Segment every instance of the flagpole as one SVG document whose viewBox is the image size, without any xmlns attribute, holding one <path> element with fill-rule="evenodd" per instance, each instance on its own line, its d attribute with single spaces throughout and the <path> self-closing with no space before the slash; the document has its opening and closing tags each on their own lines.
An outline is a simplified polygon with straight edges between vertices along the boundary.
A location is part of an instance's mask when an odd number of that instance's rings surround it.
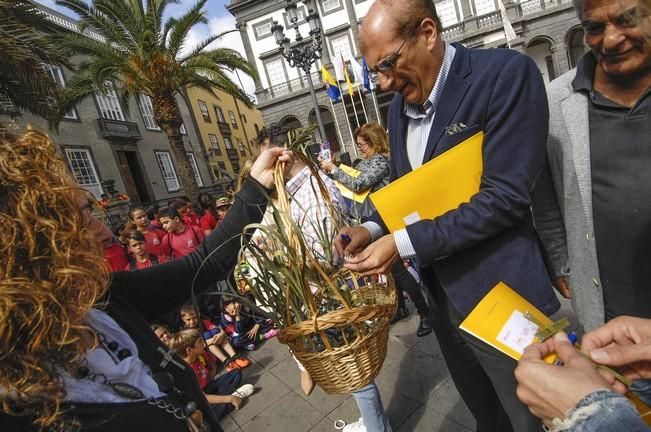
<svg viewBox="0 0 651 432">
<path fill-rule="evenodd" d="M 353 94 L 350 94 L 351 100 L 352 105 L 355 116 L 355 120 L 358 128 L 360 125 L 356 108 Z"/>
<path fill-rule="evenodd" d="M 328 97 L 331 106 L 332 112 L 332 114 L 334 118 L 338 137 L 340 141 L 342 147 L 345 149 L 345 144 L 342 137 L 334 106 L 334 105 L 331 98 L 329 97 Z"/>
<path fill-rule="evenodd" d="M 378 124 L 383 125 L 382 119 L 380 115 L 379 109 L 377 103 L 374 89 L 371 90 L 372 98 L 378 122 Z"/>
<path fill-rule="evenodd" d="M 357 91 L 362 107 L 366 120 L 367 124 L 369 121 L 368 115 L 367 113 L 363 99 L 361 90 L 359 88 L 359 84 L 355 85 L 358 87 Z"/>
<path fill-rule="evenodd" d="M 345 114 L 345 116 L 349 131 L 351 139 L 352 140 L 354 141 L 354 137 L 347 110 L 345 106 L 345 101 L 342 93 L 342 104 Z M 357 148 L 355 143 L 353 143 L 353 151 L 355 155 L 356 159 L 358 157 Z"/>
</svg>

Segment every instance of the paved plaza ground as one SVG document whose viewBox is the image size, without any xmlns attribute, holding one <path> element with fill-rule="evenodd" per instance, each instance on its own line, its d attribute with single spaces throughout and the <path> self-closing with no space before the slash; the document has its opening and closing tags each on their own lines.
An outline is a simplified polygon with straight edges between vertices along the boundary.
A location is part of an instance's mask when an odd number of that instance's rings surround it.
<svg viewBox="0 0 651 432">
<path fill-rule="evenodd" d="M 469 432 L 475 430 L 475 422 L 453 385 L 434 334 L 419 339 L 415 334 L 420 321 L 411 304 L 410 317 L 393 325 L 390 331 L 387 356 L 377 382 L 381 392 L 382 399 L 394 432 Z M 300 388 L 299 370 L 285 346 L 272 339 L 248 356 L 254 363 L 244 371 L 244 380 L 255 385 L 256 392 L 239 411 L 233 412 L 221 422 L 225 432 L 320 432 L 335 431 L 334 420 L 341 419 L 349 423 L 358 420 L 359 412 L 351 395 L 327 395 L 317 386 L 310 396 L 305 396 Z M 562 306 L 556 318 L 567 317 L 576 325 L 569 301 L 561 299 Z"/>
<path fill-rule="evenodd" d="M 474 430 L 474 420 L 454 387 L 433 334 L 422 338 L 414 336 L 419 322 L 418 315 L 412 312 L 409 318 L 393 325 L 390 332 L 387 357 L 377 381 L 386 410 L 394 432 L 423 431 L 468 432 Z M 318 386 L 310 396 L 305 396 L 300 388 L 299 371 L 285 346 L 273 339 L 248 356 L 254 363 L 244 371 L 245 382 L 254 383 L 256 392 L 239 411 L 234 412 L 223 420 L 222 425 L 226 432 L 238 431 L 255 432 L 316 432 L 335 431 L 334 421 L 340 419 L 351 422 L 358 420 L 359 412 L 353 398 L 348 395 L 326 395 Z"/>
</svg>

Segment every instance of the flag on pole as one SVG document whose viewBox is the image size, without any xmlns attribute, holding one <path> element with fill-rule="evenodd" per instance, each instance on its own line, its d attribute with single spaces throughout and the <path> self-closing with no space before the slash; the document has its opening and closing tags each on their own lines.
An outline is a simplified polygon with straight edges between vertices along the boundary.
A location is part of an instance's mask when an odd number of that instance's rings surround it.
<svg viewBox="0 0 651 432">
<path fill-rule="evenodd" d="M 510 47 L 510 42 L 518 37 L 517 36 L 507 15 L 505 7 L 502 0 L 497 0 L 499 9 L 501 14 L 503 26 L 508 46 Z"/>
<path fill-rule="evenodd" d="M 322 79 L 325 85 L 328 95 L 332 101 L 337 102 L 339 101 L 341 96 L 341 92 L 336 82 L 332 76 L 327 70 L 324 66 L 321 67 Z"/>
<path fill-rule="evenodd" d="M 345 81 L 344 70 L 344 68 L 341 62 L 337 60 L 333 61 L 334 72 L 335 74 L 336 82 L 340 82 Z"/>
<path fill-rule="evenodd" d="M 368 66 L 364 58 L 363 59 L 362 67 L 363 69 L 363 80 L 364 88 L 368 91 L 373 91 L 375 87 L 374 83 L 370 80 L 370 76 Z"/>
<path fill-rule="evenodd" d="M 354 57 L 351 57 L 350 60 L 351 68 L 353 73 L 353 77 L 356 85 L 358 85 L 362 84 L 364 80 L 363 67 L 359 63 Z"/>
<path fill-rule="evenodd" d="M 354 93 L 354 89 L 349 76 L 347 67 L 346 67 L 344 59 L 342 54 L 340 52 L 340 61 L 341 61 L 345 79 L 348 88 L 348 92 L 351 97 L 353 97 Z"/>
</svg>

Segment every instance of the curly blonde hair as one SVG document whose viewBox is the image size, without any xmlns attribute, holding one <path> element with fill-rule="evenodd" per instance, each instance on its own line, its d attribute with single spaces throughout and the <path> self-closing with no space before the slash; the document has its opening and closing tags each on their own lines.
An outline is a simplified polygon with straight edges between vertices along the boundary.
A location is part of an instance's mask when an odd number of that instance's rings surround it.
<svg viewBox="0 0 651 432">
<path fill-rule="evenodd" d="M 82 341 L 82 333 L 90 331 L 82 319 L 104 294 L 109 282 L 109 271 L 103 261 L 102 248 L 89 221 L 89 215 L 80 210 L 79 202 L 81 190 L 72 177 L 48 136 L 34 130 L 29 130 L 21 136 L 0 135 L 0 357 L 0 402 L 4 413 L 12 415 L 27 415 L 38 428 L 64 429 L 70 420 L 63 416 L 62 402 L 66 392 L 57 370 L 73 368 L 83 357 L 86 347 Z"/>
</svg>

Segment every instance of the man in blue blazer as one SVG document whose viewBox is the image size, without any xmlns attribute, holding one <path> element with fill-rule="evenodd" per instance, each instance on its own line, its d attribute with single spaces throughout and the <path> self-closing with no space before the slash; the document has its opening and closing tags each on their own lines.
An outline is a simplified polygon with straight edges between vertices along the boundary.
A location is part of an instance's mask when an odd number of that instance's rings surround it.
<svg viewBox="0 0 651 432">
<path fill-rule="evenodd" d="M 477 421 L 477 431 L 540 431 L 540 423 L 515 396 L 514 360 L 457 328 L 460 323 L 483 297 L 500 281 L 505 282 L 547 315 L 554 313 L 559 307 L 533 225 L 530 208 L 534 183 L 544 163 L 548 124 L 548 107 L 541 74 L 532 60 L 524 55 L 506 49 L 470 50 L 458 44 L 446 44 L 441 37 L 441 26 L 431 0 L 377 0 L 365 18 L 360 31 L 360 47 L 374 77 L 384 91 L 390 90 L 396 93 L 390 107 L 388 125 L 390 141 L 392 180 L 401 177 L 480 131 L 484 130 L 483 159 L 484 169 L 479 192 L 468 203 L 433 220 L 421 220 L 389 235 L 379 218 L 360 226 L 344 228 L 337 244 L 338 249 L 348 256 L 347 267 L 365 273 L 387 272 L 394 260 L 412 258 L 417 260 L 436 300 L 435 331 L 455 384 Z M 423 196 L 435 200 L 437 196 Z"/>
</svg>

